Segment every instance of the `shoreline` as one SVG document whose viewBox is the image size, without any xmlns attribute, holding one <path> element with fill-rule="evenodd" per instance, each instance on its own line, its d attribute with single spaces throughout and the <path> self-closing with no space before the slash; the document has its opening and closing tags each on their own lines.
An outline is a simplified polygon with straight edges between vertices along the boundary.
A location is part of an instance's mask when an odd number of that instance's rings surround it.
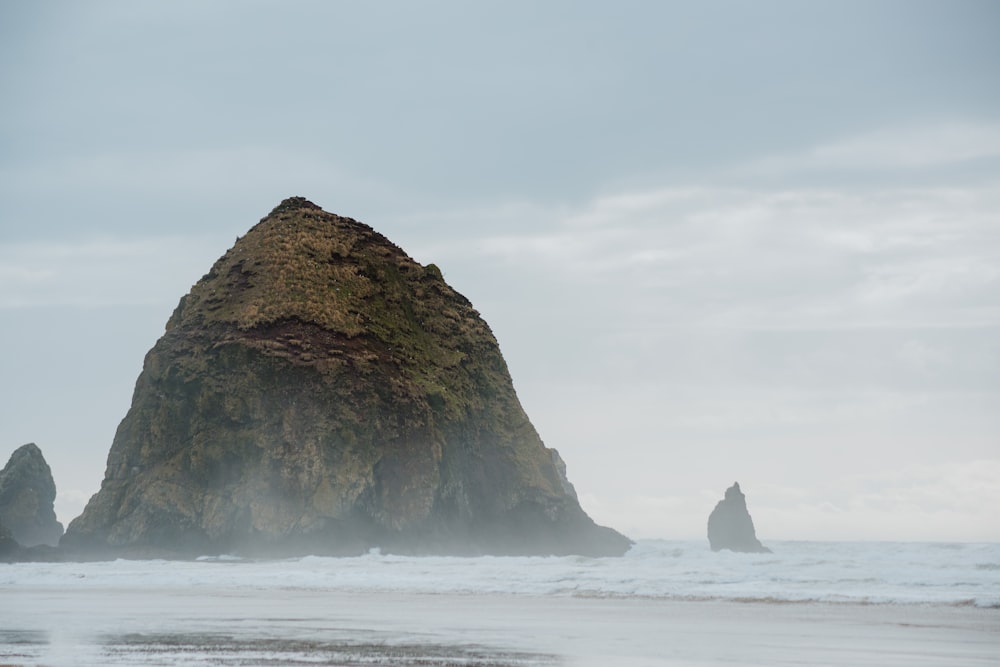
<svg viewBox="0 0 1000 667">
<path fill-rule="evenodd" d="M 254 664 L 291 665 L 306 659 L 320 665 L 375 664 L 561 665 L 569 666 L 678 664 L 723 665 L 801 664 L 904 665 L 924 664 L 959 665 L 990 664 L 1000 648 L 1000 614 L 994 609 L 946 606 L 744 602 L 478 594 L 366 592 L 261 588 L 148 588 L 139 590 L 104 588 L 67 590 L 33 587 L 4 587 L 0 626 L 0 663 L 31 666 L 181 664 L 209 655 L 213 664 Z"/>
</svg>

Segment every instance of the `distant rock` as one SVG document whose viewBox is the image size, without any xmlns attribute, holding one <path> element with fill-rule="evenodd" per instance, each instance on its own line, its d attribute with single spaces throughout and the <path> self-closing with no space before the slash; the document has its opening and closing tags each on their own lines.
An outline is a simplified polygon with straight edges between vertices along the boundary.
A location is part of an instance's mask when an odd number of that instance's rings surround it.
<svg viewBox="0 0 1000 667">
<path fill-rule="evenodd" d="M 53 506 L 56 495 L 56 489 L 50 469 L 40 449 L 32 442 L 14 450 L 5 468 L 0 473 L 0 521 L 19 544 L 25 547 L 40 545 L 56 546 L 63 532 L 63 525 L 57 521 Z"/>
<path fill-rule="evenodd" d="M 749 552 L 770 553 L 770 549 L 764 547 L 756 537 L 754 525 L 747 508 L 746 499 L 737 481 L 725 493 L 725 498 L 718 503 L 708 518 L 708 537 L 711 549 L 717 551 L 725 549 L 737 552 Z"/>
<path fill-rule="evenodd" d="M 368 225 L 326 212 L 301 197 L 286 199 L 239 240 L 181 300 L 160 339 L 148 353 L 129 409 L 112 443 L 102 487 L 70 525 L 62 544 L 66 549 L 149 556 L 174 553 L 353 554 L 373 548 L 406 553 L 621 555 L 632 542 L 612 529 L 597 526 L 581 509 L 558 454 L 545 447 L 520 405 L 495 337 L 469 301 L 447 284 L 435 264 L 421 265 Z"/>
</svg>

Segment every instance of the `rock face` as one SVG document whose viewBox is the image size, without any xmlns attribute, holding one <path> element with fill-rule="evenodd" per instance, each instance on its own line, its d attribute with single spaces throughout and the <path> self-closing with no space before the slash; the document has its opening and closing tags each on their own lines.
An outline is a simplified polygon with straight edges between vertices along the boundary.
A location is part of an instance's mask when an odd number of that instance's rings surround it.
<svg viewBox="0 0 1000 667">
<path fill-rule="evenodd" d="M 94 549 L 133 554 L 234 552 L 272 554 L 314 553 L 351 554 L 372 548 L 409 553 L 503 553 L 620 555 L 631 542 L 611 529 L 599 527 L 583 512 L 558 467 L 561 460 L 544 446 L 519 403 L 494 335 L 469 302 L 447 285 L 436 265 L 422 266 L 369 226 L 325 212 L 301 197 L 285 200 L 238 241 L 180 301 L 160 339 L 146 356 L 129 411 L 116 432 L 101 489 L 69 527 L 62 544 L 69 549 Z"/>
<path fill-rule="evenodd" d="M 0 521 L 0 561 L 6 561 L 13 560 L 20 551 L 21 547 L 7 528 Z"/>
<path fill-rule="evenodd" d="M 39 448 L 32 442 L 14 451 L 6 466 L 0 473 L 0 522 L 20 545 L 27 547 L 39 545 L 57 545 L 63 532 L 63 525 L 57 521 L 53 505 L 56 495 L 56 489 L 50 469 Z"/>
<path fill-rule="evenodd" d="M 751 516 L 747 510 L 746 499 L 737 482 L 725 492 L 725 498 L 718 503 L 708 518 L 708 537 L 711 549 L 717 551 L 724 549 L 740 552 L 760 552 L 767 553 L 771 551 L 763 546 L 757 538 Z"/>
</svg>

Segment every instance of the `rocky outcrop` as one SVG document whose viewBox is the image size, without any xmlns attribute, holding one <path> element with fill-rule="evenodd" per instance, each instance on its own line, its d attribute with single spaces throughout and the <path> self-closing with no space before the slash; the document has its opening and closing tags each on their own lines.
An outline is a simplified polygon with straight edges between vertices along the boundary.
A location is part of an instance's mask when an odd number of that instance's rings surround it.
<svg viewBox="0 0 1000 667">
<path fill-rule="evenodd" d="M 32 442 L 14 451 L 5 467 L 0 473 L 0 521 L 19 544 L 26 547 L 41 545 L 57 545 L 63 532 L 63 526 L 57 520 L 54 510 L 56 487 L 49 467 L 40 449 Z"/>
<path fill-rule="evenodd" d="M 615 531 L 595 525 L 581 508 L 557 464 L 562 460 L 545 447 L 521 407 L 494 336 L 471 304 L 446 283 L 436 265 L 423 266 L 363 223 L 328 213 L 300 197 L 285 200 L 238 241 L 181 300 L 162 337 L 147 354 L 129 411 L 116 432 L 101 489 L 69 527 L 62 544 L 69 549 L 139 554 L 234 552 L 356 554 L 370 548 L 415 553 L 622 554 L 631 542 Z"/>
<path fill-rule="evenodd" d="M 565 463 L 556 449 L 550 447 L 549 451 L 551 455 L 553 463 L 559 476 L 560 485 L 564 492 L 575 500 L 578 499 L 575 488 L 568 478 L 567 473 L 567 468 Z"/>
<path fill-rule="evenodd" d="M 708 519 L 708 537 L 711 549 L 717 551 L 724 549 L 739 552 L 770 552 L 756 537 L 754 525 L 747 508 L 746 499 L 738 483 L 734 482 L 733 486 L 726 490 L 724 499 L 718 502 Z"/>
</svg>

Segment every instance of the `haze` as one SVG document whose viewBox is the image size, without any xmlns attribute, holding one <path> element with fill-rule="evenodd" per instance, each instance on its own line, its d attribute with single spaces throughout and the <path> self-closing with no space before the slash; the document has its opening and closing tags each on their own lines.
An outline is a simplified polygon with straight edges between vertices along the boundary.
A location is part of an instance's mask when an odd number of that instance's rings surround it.
<svg viewBox="0 0 1000 667">
<path fill-rule="evenodd" d="M 2 3 L 0 10 L 0 380 L 0 465 L 24 442 L 37 442 L 54 470 L 59 518 L 67 524 L 99 486 L 115 428 L 125 413 L 143 360 L 179 299 L 235 240 L 282 199 L 295 194 L 375 227 L 422 263 L 434 262 L 483 315 L 500 342 L 523 405 L 547 445 L 560 450 L 587 513 L 632 537 L 704 537 L 706 516 L 734 479 L 744 488 L 760 539 L 1000 540 L 1000 192 L 1000 6 L 992 2 L 838 2 L 426 2 Z"/>
</svg>

